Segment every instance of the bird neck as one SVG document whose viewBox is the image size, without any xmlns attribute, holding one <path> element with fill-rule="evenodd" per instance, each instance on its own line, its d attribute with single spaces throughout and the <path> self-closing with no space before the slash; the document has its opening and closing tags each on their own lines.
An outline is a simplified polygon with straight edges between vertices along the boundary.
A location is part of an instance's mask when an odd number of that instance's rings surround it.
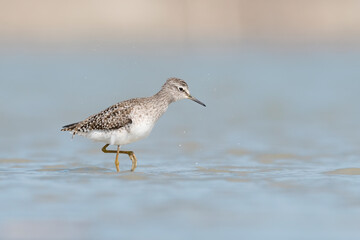
<svg viewBox="0 0 360 240">
<path fill-rule="evenodd" d="M 156 120 L 160 118 L 166 111 L 169 105 L 170 104 L 176 100 L 166 91 L 167 90 L 161 89 L 160 91 L 151 97 L 150 98 L 152 103 L 150 104 L 153 106 L 155 105 L 156 107 L 152 107 L 152 110 L 156 112 L 155 113 L 154 115 Z"/>
<path fill-rule="evenodd" d="M 175 102 L 175 98 L 165 89 L 163 87 L 160 91 L 153 96 L 154 98 L 161 102 L 167 103 L 167 105 L 172 104 L 170 103 Z"/>
</svg>

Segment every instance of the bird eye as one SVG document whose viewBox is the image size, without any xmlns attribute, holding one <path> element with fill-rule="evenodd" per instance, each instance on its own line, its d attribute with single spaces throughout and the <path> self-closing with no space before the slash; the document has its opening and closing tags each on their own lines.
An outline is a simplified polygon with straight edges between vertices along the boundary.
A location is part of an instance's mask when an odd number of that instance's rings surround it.
<svg viewBox="0 0 360 240">
<path fill-rule="evenodd" d="M 179 90 L 183 92 L 185 90 L 181 87 L 179 87 Z"/>
</svg>

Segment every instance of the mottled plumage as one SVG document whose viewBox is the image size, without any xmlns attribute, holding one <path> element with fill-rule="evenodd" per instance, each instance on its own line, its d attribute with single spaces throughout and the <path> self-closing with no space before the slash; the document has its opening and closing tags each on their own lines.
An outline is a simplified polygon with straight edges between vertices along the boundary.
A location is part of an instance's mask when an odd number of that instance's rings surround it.
<svg viewBox="0 0 360 240">
<path fill-rule="evenodd" d="M 88 132 L 92 130 L 115 130 L 124 127 L 128 124 L 132 124 L 132 120 L 129 117 L 132 108 L 131 106 L 135 104 L 139 104 L 138 99 L 132 99 L 122 102 L 121 102 L 109 107 L 101 112 L 97 114 L 91 116 L 84 120 L 80 122 L 67 125 L 63 127 L 62 131 L 72 131 L 74 135 L 80 132 Z"/>
<path fill-rule="evenodd" d="M 177 78 L 169 78 L 158 93 L 150 97 L 144 98 L 136 98 L 124 101 L 111 106 L 99 113 L 91 116 L 82 121 L 64 126 L 60 131 L 68 131 L 72 132 L 73 136 L 77 134 L 84 136 L 93 140 L 107 143 L 103 149 L 104 152 L 110 152 L 106 149 L 107 145 L 118 145 L 118 154 L 120 145 L 128 144 L 141 139 L 149 135 L 154 125 L 159 118 L 167 109 L 169 104 L 178 100 L 186 98 L 190 99 L 204 106 L 204 104 L 190 95 L 186 82 Z M 135 159 L 135 167 L 133 162 L 133 171 L 136 167 L 136 159 L 134 154 L 129 152 L 122 152 L 133 156 Z"/>
</svg>

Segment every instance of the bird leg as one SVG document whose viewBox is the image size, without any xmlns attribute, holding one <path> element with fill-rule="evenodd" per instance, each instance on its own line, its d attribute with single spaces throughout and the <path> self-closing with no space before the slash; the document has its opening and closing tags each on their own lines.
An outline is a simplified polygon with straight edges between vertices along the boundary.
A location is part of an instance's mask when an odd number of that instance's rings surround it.
<svg viewBox="0 0 360 240">
<path fill-rule="evenodd" d="M 120 150 L 120 145 L 117 146 L 117 151 L 116 155 L 115 164 L 117 172 L 119 172 L 120 171 L 119 166 L 119 162 L 118 158 Z"/>
<path fill-rule="evenodd" d="M 117 150 L 116 151 L 114 150 L 107 150 L 107 148 L 109 145 L 110 144 L 106 144 L 102 149 L 103 152 L 106 153 L 116 153 L 115 165 L 116 167 L 117 172 L 119 172 L 120 171 L 119 166 L 119 162 L 118 158 L 120 151 L 120 145 L 117 146 Z"/>
<path fill-rule="evenodd" d="M 119 153 L 126 154 L 127 154 L 132 162 L 132 166 L 131 171 L 134 171 L 137 166 L 137 159 L 133 151 L 120 151 L 120 146 L 118 145 L 117 151 L 113 150 L 107 150 L 107 148 L 109 145 L 110 144 L 106 144 L 102 149 L 103 152 L 106 153 L 117 153 L 115 163 L 117 171 L 118 173 L 119 171 L 119 164 L 118 157 Z"/>
</svg>

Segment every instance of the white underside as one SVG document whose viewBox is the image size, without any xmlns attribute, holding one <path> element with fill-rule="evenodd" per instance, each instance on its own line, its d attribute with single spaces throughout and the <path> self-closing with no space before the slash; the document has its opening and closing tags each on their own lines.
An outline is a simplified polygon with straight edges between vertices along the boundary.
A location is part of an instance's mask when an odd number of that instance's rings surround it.
<svg viewBox="0 0 360 240">
<path fill-rule="evenodd" d="M 112 145 L 123 145 L 131 143 L 147 137 L 150 133 L 154 125 L 153 123 L 147 122 L 143 122 L 140 124 L 132 124 L 129 129 L 122 128 L 118 130 L 111 130 L 107 131 L 97 130 L 92 130 L 88 132 L 79 132 L 78 134 L 82 136 L 86 137 L 92 140 L 106 143 Z"/>
</svg>

